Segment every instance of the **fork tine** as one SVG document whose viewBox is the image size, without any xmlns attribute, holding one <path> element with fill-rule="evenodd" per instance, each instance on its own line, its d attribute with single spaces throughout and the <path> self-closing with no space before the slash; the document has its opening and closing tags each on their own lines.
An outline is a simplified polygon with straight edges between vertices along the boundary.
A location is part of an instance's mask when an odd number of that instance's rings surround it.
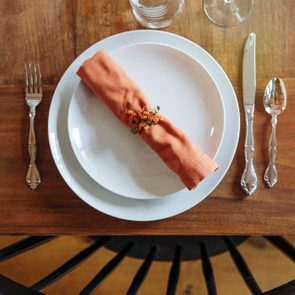
<svg viewBox="0 0 295 295">
<path fill-rule="evenodd" d="M 28 76 L 28 66 L 29 65 L 25 64 L 25 92 L 28 93 L 29 89 L 28 90 L 29 85 Z"/>
<path fill-rule="evenodd" d="M 32 69 L 32 65 L 33 64 L 29 63 L 29 92 L 32 93 L 33 93 L 33 78 Z"/>
<path fill-rule="evenodd" d="M 33 87 L 34 89 L 34 93 L 38 93 L 38 83 L 39 85 L 38 80 L 37 73 L 36 64 L 36 63 L 33 63 L 34 77 L 34 83 Z"/>
<path fill-rule="evenodd" d="M 38 78 L 38 84 L 39 92 L 42 93 L 42 82 L 41 78 L 42 79 L 40 67 L 40 63 L 38 60 L 37 65 L 37 70 L 38 74 L 37 72 Z"/>
</svg>

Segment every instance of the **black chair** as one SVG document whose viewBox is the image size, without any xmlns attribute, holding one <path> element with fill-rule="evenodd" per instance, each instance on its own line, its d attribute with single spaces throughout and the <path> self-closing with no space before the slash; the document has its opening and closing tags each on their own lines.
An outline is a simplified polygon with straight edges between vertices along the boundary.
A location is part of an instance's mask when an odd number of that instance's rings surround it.
<svg viewBox="0 0 295 295">
<path fill-rule="evenodd" d="M 102 237 L 92 237 L 93 243 L 46 276 L 31 286 L 30 287 L 24 286 L 0 274 L 0 294 L 9 295 L 45 294 L 41 290 L 54 283 L 72 270 L 85 260 L 96 251 L 103 246 L 116 252 L 118 254 L 103 267 L 99 271 L 79 293 L 83 295 L 92 293 L 98 286 L 120 263 L 127 256 L 136 257 L 144 260 L 134 277 L 127 292 L 127 295 L 136 294 L 148 272 L 151 265 L 154 260 L 163 261 L 172 261 L 170 273 L 167 282 L 167 289 L 162 291 L 169 295 L 176 294 L 176 289 L 179 276 L 181 269 L 181 261 L 190 260 L 201 259 L 202 263 L 202 267 L 209 295 L 213 295 L 217 294 L 213 270 L 210 261 L 210 257 L 228 251 L 241 275 L 252 294 L 277 295 L 295 295 L 295 279 L 283 285 L 271 290 L 264 292 L 261 290 L 242 256 L 238 251 L 237 246 L 245 241 L 248 237 L 216 237 L 194 236 L 106 236 Z M 0 262 L 39 246 L 55 238 L 54 236 L 31 236 L 0 250 Z M 286 255 L 293 261 L 295 261 L 295 248 L 285 238 L 274 236 L 266 236 L 265 239 L 277 247 L 280 251 Z"/>
</svg>

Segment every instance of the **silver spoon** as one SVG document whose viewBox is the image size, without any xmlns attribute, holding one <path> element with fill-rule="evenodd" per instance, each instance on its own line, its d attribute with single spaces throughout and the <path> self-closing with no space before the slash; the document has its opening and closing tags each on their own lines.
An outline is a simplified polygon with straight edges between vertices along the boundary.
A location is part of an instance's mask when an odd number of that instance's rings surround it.
<svg viewBox="0 0 295 295">
<path fill-rule="evenodd" d="M 268 149 L 270 161 L 264 175 L 264 180 L 269 187 L 273 187 L 276 182 L 278 181 L 278 177 L 277 172 L 275 165 L 275 160 L 277 151 L 276 132 L 277 117 L 285 110 L 287 102 L 287 98 L 286 89 L 284 82 L 280 78 L 274 77 L 269 82 L 265 90 L 263 100 L 264 107 L 266 112 L 272 116 L 271 123 L 272 121 L 272 131 Z"/>
</svg>

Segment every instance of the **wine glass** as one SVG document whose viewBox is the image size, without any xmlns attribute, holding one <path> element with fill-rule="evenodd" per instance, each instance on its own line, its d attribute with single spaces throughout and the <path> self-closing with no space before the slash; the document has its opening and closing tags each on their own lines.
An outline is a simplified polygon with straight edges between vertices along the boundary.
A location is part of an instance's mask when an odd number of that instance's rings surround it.
<svg viewBox="0 0 295 295">
<path fill-rule="evenodd" d="M 252 10 L 253 6 L 253 0 L 203 0 L 203 4 L 204 12 L 213 23 L 223 27 L 227 27 L 236 25 L 244 21 L 250 14 Z"/>
</svg>

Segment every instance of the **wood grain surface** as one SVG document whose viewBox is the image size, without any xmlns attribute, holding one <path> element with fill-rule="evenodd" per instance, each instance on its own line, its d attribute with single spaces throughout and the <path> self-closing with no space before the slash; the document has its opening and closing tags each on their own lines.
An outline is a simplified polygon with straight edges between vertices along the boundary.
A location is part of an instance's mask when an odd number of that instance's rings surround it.
<svg viewBox="0 0 295 295">
<path fill-rule="evenodd" d="M 86 0 L 0 0 L 0 151 L 0 233 L 18 234 L 153 234 L 295 234 L 295 184 L 294 177 L 295 159 L 294 155 L 295 133 L 295 60 L 294 56 L 295 40 L 295 2 L 291 0 L 255 0 L 253 13 L 245 22 L 238 26 L 229 28 L 222 28 L 212 24 L 202 12 L 202 0 L 187 0 L 184 11 L 167 30 L 188 38 L 201 46 L 216 58 L 230 78 L 237 94 L 241 110 L 241 131 L 238 149 L 231 167 L 222 182 L 209 197 L 197 206 L 186 212 L 167 220 L 141 223 L 124 221 L 110 217 L 94 210 L 80 200 L 67 186 L 58 172 L 51 157 L 47 135 L 47 122 L 50 103 L 56 85 L 65 70 L 77 55 L 94 43 L 108 36 L 121 32 L 141 28 L 134 20 L 127 0 L 108 1 Z M 240 188 L 239 183 L 244 165 L 243 146 L 245 133 L 241 91 L 243 46 L 247 35 L 252 31 L 257 34 L 257 95 L 254 126 L 256 147 L 255 162 L 259 183 L 258 191 L 252 197 L 246 198 Z M 43 180 L 42 185 L 35 191 L 31 191 L 25 183 L 24 178 L 28 162 L 27 146 L 28 126 L 28 107 L 24 104 L 23 63 L 35 59 L 41 59 L 45 93 L 43 102 L 38 108 L 36 123 L 36 132 L 39 144 L 38 161 Z M 263 91 L 269 79 L 275 75 L 284 79 L 288 93 L 288 103 L 286 112 L 279 117 L 277 166 L 280 180 L 274 188 L 268 190 L 263 183 L 263 174 L 268 162 L 267 148 L 270 131 L 270 118 L 264 111 L 262 104 Z"/>
</svg>

